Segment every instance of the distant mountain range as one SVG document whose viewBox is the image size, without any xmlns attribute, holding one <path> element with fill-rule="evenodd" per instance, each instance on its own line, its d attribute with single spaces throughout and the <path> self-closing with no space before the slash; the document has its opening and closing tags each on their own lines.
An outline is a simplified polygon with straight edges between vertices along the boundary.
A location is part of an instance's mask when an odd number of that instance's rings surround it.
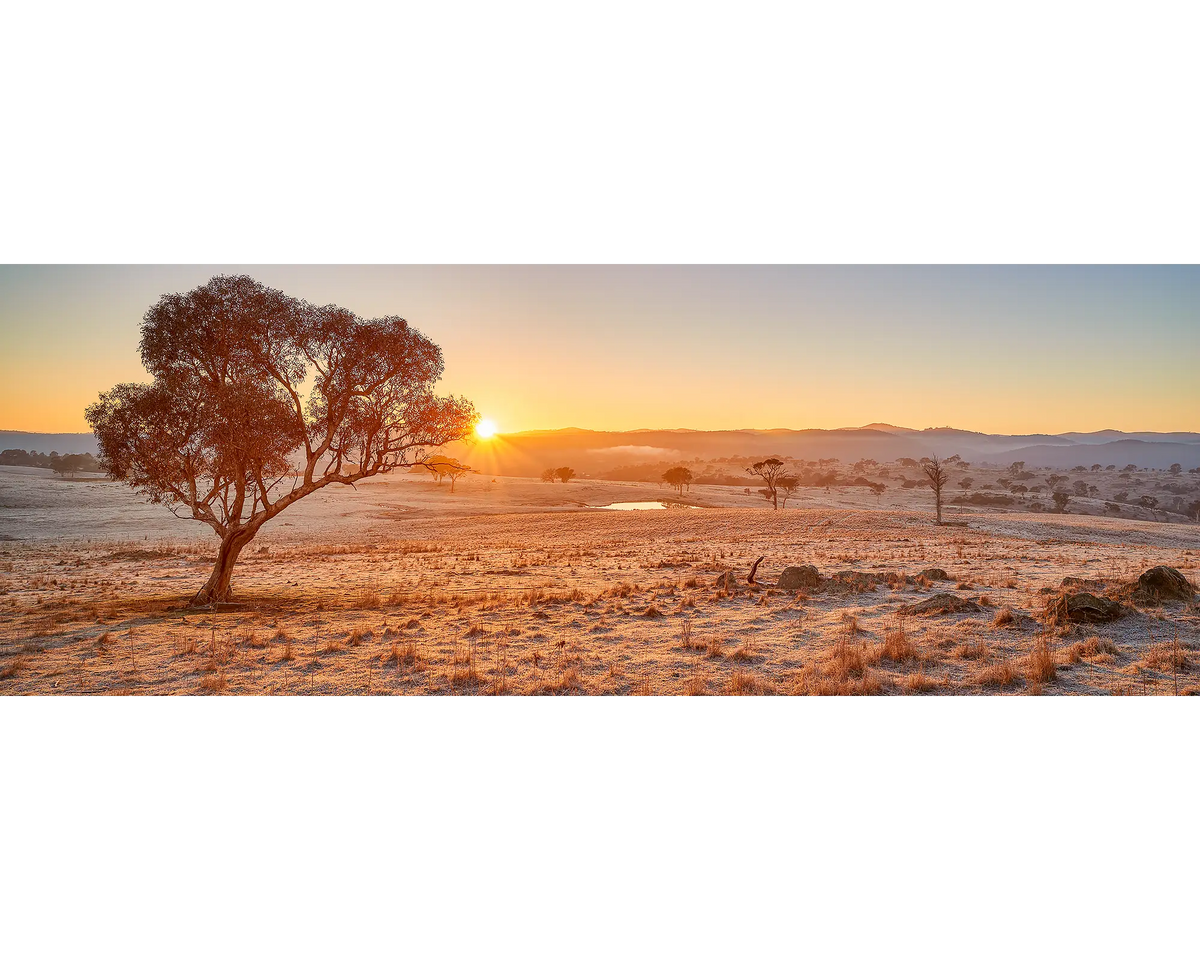
<svg viewBox="0 0 1200 960">
<path fill-rule="evenodd" d="M 847 465 L 863 458 L 884 462 L 906 457 L 960 455 L 964 460 L 1005 464 L 1021 459 L 1030 467 L 1067 468 L 1096 463 L 1164 469 L 1177 462 L 1186 470 L 1200 466 L 1200 433 L 1184 432 L 1162 433 L 1106 430 L 1089 433 L 994 435 L 946 427 L 917 430 L 878 422 L 863 427 L 826 430 L 736 430 L 710 431 L 675 429 L 610 432 L 571 428 L 503 434 L 488 442 L 452 445 L 444 451 L 492 474 L 535 477 L 548 467 L 571 465 L 580 473 L 601 471 L 632 463 L 777 456 L 808 460 L 835 458 Z M 87 433 L 59 434 L 0 431 L 0 450 L 12 448 L 49 453 L 99 453 L 94 435 Z"/>
<path fill-rule="evenodd" d="M 1007 464 L 1021 459 L 1030 467 L 1067 468 L 1096 463 L 1164 469 L 1179 462 L 1185 470 L 1200 466 L 1200 433 L 1127 433 L 1111 430 L 1092 433 L 993 435 L 946 427 L 919 430 L 886 424 L 871 424 L 865 427 L 824 430 L 642 430 L 610 432 L 573 429 L 504 434 L 487 443 L 457 445 L 451 453 L 492 474 L 534 476 L 549 466 L 570 465 L 580 472 L 594 473 L 633 463 L 775 456 L 807 460 L 834 458 L 847 465 L 863 458 L 885 462 L 904 457 L 919 458 L 935 454 L 945 457 L 957 454 L 967 461 Z"/>
</svg>

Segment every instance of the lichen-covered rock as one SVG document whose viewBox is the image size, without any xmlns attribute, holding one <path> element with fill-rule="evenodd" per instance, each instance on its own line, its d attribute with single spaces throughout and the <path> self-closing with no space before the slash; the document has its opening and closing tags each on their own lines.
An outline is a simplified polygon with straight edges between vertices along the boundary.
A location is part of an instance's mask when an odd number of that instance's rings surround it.
<svg viewBox="0 0 1200 960">
<path fill-rule="evenodd" d="M 1184 575 L 1177 569 L 1167 566 L 1157 566 L 1144 572 L 1134 585 L 1133 598 L 1136 602 L 1149 603 L 1191 601 L 1194 596 L 1194 590 Z"/>
<path fill-rule="evenodd" d="M 955 594 L 942 592 L 933 595 L 921 601 L 898 608 L 897 613 L 904 616 L 925 616 L 961 613 L 977 613 L 983 611 L 979 604 Z"/>
<path fill-rule="evenodd" d="M 1125 608 L 1120 602 L 1082 592 L 1064 593 L 1049 601 L 1047 605 L 1047 612 L 1051 619 L 1059 621 L 1069 621 L 1079 623 L 1106 623 L 1117 619 L 1124 614 Z"/>
<path fill-rule="evenodd" d="M 952 579 L 943 568 L 928 568 L 921 571 L 920 576 L 932 581 L 946 581 Z"/>
<path fill-rule="evenodd" d="M 790 566 L 784 569 L 780 575 L 777 585 L 778 589 L 793 590 L 802 590 L 810 592 L 817 590 L 821 584 L 821 577 L 816 567 L 812 565 L 803 565 L 799 566 Z"/>
</svg>

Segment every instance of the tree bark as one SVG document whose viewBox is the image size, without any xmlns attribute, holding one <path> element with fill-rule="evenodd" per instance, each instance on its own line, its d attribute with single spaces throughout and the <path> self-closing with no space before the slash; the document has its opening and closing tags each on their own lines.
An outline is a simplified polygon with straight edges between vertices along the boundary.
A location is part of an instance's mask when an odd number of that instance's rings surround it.
<svg viewBox="0 0 1200 960">
<path fill-rule="evenodd" d="M 222 540 L 213 570 L 207 582 L 193 598 L 189 605 L 194 607 L 206 606 L 217 603 L 232 602 L 231 580 L 234 566 L 242 549 L 248 544 L 257 531 L 244 529 L 228 535 Z"/>
</svg>

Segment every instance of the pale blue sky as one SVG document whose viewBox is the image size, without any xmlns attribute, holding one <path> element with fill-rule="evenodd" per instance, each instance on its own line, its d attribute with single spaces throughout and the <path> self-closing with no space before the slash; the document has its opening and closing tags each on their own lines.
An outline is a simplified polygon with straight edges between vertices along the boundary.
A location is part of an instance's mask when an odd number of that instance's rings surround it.
<svg viewBox="0 0 1200 960">
<path fill-rule="evenodd" d="M 466 395 L 503 430 L 577 426 L 604 429 L 658 428 L 833 427 L 883 420 L 910 426 L 951 425 L 991 432 L 1051 432 L 1075 429 L 1200 430 L 1200 269 L 1193 267 L 735 267 L 37 266 L 0 268 L 0 428 L 52 431 L 86 430 L 82 409 L 101 391 L 120 381 L 145 379 L 136 351 L 140 318 L 161 294 L 191 289 L 219 272 L 245 272 L 300 298 L 343 305 L 365 316 L 400 314 L 442 346 L 447 364 L 442 389 Z"/>
</svg>

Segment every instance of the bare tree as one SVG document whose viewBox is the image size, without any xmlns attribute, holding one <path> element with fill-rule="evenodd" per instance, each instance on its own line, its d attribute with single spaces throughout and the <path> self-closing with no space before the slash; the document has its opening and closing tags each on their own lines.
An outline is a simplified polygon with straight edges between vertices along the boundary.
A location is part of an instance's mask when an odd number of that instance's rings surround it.
<svg viewBox="0 0 1200 960">
<path fill-rule="evenodd" d="M 546 468 L 541 474 L 540 478 L 543 483 L 554 483 L 556 479 L 554 468 Z"/>
<path fill-rule="evenodd" d="M 468 400 L 436 397 L 432 389 L 444 370 L 440 348 L 397 316 L 366 321 L 338 306 L 315 307 L 243 276 L 220 276 L 188 293 L 163 296 L 141 321 L 141 361 L 155 379 L 151 384 L 118 384 L 86 410 L 108 473 L 184 517 L 207 523 L 221 540 L 212 575 L 190 601 L 196 606 L 231 600 L 231 575 L 239 554 L 267 522 L 304 497 L 332 485 L 349 486 L 362 479 L 422 462 L 426 449 L 469 437 L 478 416 Z"/>
<path fill-rule="evenodd" d="M 936 523 L 942 525 L 942 519 L 943 490 L 949 479 L 949 477 L 938 457 L 934 455 L 928 462 L 922 464 L 922 468 L 927 480 L 927 485 L 934 491 L 936 510 Z"/>
<path fill-rule="evenodd" d="M 778 510 L 778 482 L 787 475 L 784 471 L 784 463 L 776 458 L 769 458 L 751 465 L 747 470 L 750 475 L 759 477 L 766 484 L 766 488 L 760 491 L 765 498 L 773 503 L 774 509 Z"/>
</svg>

